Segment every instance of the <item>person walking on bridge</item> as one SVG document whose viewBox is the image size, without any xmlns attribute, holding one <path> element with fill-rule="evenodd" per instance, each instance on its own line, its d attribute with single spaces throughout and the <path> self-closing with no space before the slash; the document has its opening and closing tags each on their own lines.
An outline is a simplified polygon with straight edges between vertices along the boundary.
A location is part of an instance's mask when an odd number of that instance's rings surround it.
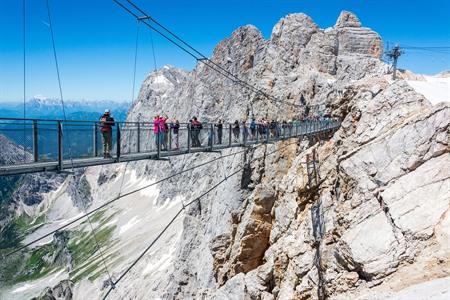
<svg viewBox="0 0 450 300">
<path fill-rule="evenodd" d="M 175 143 L 176 149 L 174 150 L 179 150 L 179 134 L 180 124 L 178 120 L 176 119 L 175 118 L 175 122 L 170 125 L 170 127 L 172 131 L 173 137 L 175 141 Z"/>
<path fill-rule="evenodd" d="M 252 118 L 250 125 L 251 139 L 254 140 L 256 139 L 256 134 L 257 126 L 255 118 Z"/>
<path fill-rule="evenodd" d="M 153 124 L 153 130 L 155 137 L 155 141 L 156 149 L 161 148 L 159 148 L 162 142 L 161 127 L 161 119 L 159 115 L 157 115 L 154 117 Z"/>
<path fill-rule="evenodd" d="M 103 142 L 103 157 L 106 158 L 111 158 L 110 151 L 111 151 L 112 137 L 112 126 L 115 126 L 114 118 L 111 116 L 109 108 L 108 110 L 107 108 L 102 116 L 101 115 L 100 122 L 100 130 L 102 134 Z"/>
<path fill-rule="evenodd" d="M 215 127 L 217 127 L 217 134 L 218 140 L 218 144 L 222 144 L 223 127 L 223 122 L 220 118 L 217 124 L 215 124 Z"/>
<path fill-rule="evenodd" d="M 168 149 L 169 128 L 169 127 L 167 123 L 168 118 L 166 115 L 165 117 L 161 117 L 159 122 L 160 126 L 161 133 L 162 149 L 162 150 L 167 151 Z"/>
<path fill-rule="evenodd" d="M 203 126 L 201 122 L 194 116 L 191 121 L 192 140 L 192 147 L 201 147 L 201 143 L 199 139 L 201 129 L 203 129 Z"/>
<path fill-rule="evenodd" d="M 233 131 L 232 129 L 233 133 L 235 142 L 239 142 L 240 134 L 240 126 L 238 120 L 235 120 L 235 121 L 233 125 Z"/>
</svg>

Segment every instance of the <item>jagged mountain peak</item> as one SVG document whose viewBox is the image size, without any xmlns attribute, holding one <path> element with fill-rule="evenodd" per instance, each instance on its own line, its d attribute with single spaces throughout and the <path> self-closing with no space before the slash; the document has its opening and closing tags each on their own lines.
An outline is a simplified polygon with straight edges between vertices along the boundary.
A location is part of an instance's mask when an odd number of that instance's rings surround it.
<svg viewBox="0 0 450 300">
<path fill-rule="evenodd" d="M 347 11 L 342 11 L 340 14 L 334 27 L 336 28 L 355 27 L 361 27 L 361 23 L 359 19 L 354 13 Z"/>
</svg>

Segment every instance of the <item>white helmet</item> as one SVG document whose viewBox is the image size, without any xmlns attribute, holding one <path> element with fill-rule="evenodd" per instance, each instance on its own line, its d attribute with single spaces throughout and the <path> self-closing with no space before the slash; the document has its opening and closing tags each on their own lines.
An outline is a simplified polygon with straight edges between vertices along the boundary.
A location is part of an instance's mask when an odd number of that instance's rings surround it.
<svg viewBox="0 0 450 300">
<path fill-rule="evenodd" d="M 110 113 L 110 110 L 109 109 L 105 109 L 105 112 L 103 113 L 108 114 Z"/>
</svg>

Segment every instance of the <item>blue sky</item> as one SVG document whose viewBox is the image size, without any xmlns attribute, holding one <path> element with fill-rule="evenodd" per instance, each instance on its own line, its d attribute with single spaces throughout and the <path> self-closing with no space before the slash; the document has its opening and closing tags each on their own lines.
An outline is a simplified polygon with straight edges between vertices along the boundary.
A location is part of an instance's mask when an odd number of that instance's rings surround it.
<svg viewBox="0 0 450 300">
<path fill-rule="evenodd" d="M 364 25 L 380 33 L 384 41 L 412 46 L 450 46 L 450 0 L 415 0 L 403 1 L 381 0 L 225 0 L 220 1 L 190 0 L 134 0 L 162 23 L 184 38 L 207 55 L 211 54 L 214 46 L 241 25 L 255 24 L 268 39 L 275 23 L 288 13 L 305 12 L 322 28 L 333 26 L 341 10 L 349 10 L 356 13 Z M 57 48 L 60 64 L 64 97 L 68 99 L 92 99 L 130 100 L 132 92 L 132 81 L 136 27 L 136 21 L 110 0 L 50 0 Z M 26 20 L 27 24 L 27 98 L 40 94 L 50 97 L 58 97 L 57 83 L 44 0 L 27 0 Z M 0 102 L 22 100 L 22 0 L 0 0 Z M 450 58 L 448 53 L 411 50 L 401 57 L 400 66 L 421 73 L 432 74 L 450 68 Z M 196 63 L 192 59 L 153 32 L 156 54 L 157 68 L 167 64 L 189 69 Z M 149 29 L 142 27 L 140 33 L 136 89 L 153 66 Z"/>
</svg>

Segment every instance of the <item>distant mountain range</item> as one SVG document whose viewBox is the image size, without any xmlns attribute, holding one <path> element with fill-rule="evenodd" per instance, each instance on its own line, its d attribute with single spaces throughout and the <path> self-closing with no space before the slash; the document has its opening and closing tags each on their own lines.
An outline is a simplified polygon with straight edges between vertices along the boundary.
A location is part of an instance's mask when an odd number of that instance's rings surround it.
<svg viewBox="0 0 450 300">
<path fill-rule="evenodd" d="M 86 100 L 70 100 L 65 102 L 65 111 L 67 119 L 72 120 L 97 120 L 104 111 L 106 109 L 110 109 L 114 118 L 118 121 L 124 121 L 131 103 L 127 102 L 117 102 L 109 100 L 94 101 Z M 46 98 L 37 96 L 27 101 L 25 106 L 26 110 L 26 118 L 55 119 L 64 119 L 61 103 L 59 99 Z M 0 117 L 23 118 L 23 103 L 19 103 L 0 103 Z"/>
</svg>

